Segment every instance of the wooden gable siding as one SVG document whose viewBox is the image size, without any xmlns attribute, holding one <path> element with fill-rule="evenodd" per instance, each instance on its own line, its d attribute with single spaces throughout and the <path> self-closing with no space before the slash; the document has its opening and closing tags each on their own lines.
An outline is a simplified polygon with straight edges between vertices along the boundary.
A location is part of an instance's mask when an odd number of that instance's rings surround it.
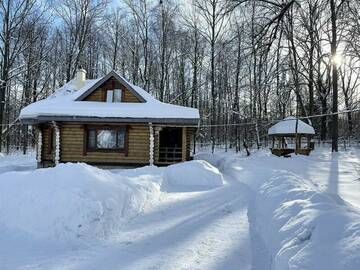
<svg viewBox="0 0 360 270">
<path fill-rule="evenodd" d="M 134 94 L 123 85 L 116 79 L 112 77 L 108 80 L 97 89 L 93 91 L 90 95 L 85 98 L 84 101 L 97 101 L 102 102 L 106 101 L 106 90 L 117 89 L 121 89 L 122 91 L 122 102 L 133 103 L 137 103 L 141 102 Z"/>
<path fill-rule="evenodd" d="M 123 163 L 134 164 L 147 164 L 149 161 L 149 129 L 148 125 L 133 125 L 129 126 L 128 143 L 128 154 L 117 152 L 88 152 L 84 153 L 84 125 L 78 124 L 64 124 L 61 125 L 61 139 L 60 143 L 61 147 L 60 154 L 61 158 L 61 162 L 73 162 L 104 163 L 119 164 Z"/>
</svg>

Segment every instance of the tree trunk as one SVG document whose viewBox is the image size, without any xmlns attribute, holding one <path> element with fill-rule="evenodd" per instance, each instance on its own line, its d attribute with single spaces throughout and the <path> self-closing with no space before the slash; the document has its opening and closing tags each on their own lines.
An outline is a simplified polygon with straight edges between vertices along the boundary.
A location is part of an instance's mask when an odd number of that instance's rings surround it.
<svg viewBox="0 0 360 270">
<path fill-rule="evenodd" d="M 333 111 L 332 120 L 332 152 L 338 152 L 338 95 L 338 68 L 334 60 L 337 54 L 337 13 L 336 9 L 335 0 L 330 0 L 331 18 L 331 24 L 332 28 L 331 31 L 332 36 L 331 45 L 332 69 L 332 88 L 333 92 L 332 107 L 332 113 Z"/>
</svg>

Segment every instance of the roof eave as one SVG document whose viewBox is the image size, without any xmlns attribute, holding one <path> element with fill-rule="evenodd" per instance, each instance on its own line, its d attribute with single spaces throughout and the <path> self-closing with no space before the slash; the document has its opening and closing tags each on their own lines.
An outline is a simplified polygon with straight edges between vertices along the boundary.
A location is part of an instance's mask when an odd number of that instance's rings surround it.
<svg viewBox="0 0 360 270">
<path fill-rule="evenodd" d="M 270 133 L 267 135 L 272 136 L 287 136 L 289 137 L 298 135 L 310 136 L 314 136 L 316 134 L 314 133 L 303 133 L 300 132 L 296 133 L 271 133 L 270 135 Z"/>
<path fill-rule="evenodd" d="M 42 115 L 34 117 L 28 118 L 24 118 L 20 119 L 21 123 L 30 125 L 35 124 L 39 124 L 53 121 L 68 122 L 73 122 L 96 123 L 143 123 L 164 124 L 173 124 L 186 125 L 190 125 L 197 126 L 200 118 L 141 118 L 119 117 L 104 117 L 70 116 L 40 116 Z"/>
</svg>

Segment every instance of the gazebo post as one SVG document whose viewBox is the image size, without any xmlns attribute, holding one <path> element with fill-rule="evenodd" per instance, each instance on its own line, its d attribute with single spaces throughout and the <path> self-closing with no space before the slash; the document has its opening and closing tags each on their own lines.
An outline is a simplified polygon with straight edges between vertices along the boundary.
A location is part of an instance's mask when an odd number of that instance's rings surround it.
<svg viewBox="0 0 360 270">
<path fill-rule="evenodd" d="M 301 149 L 301 140 L 302 136 L 298 134 L 296 136 L 295 152 L 297 154 L 298 154 L 300 149 Z"/>
</svg>

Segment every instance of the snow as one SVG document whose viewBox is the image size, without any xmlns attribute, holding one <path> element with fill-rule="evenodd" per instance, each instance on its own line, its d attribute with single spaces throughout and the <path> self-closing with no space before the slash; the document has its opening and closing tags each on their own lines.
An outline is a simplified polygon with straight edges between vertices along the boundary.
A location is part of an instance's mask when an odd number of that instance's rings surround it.
<svg viewBox="0 0 360 270">
<path fill-rule="evenodd" d="M 56 90 L 54 94 L 43 100 L 30 104 L 21 110 L 19 118 L 23 120 L 28 119 L 32 119 L 41 116 L 60 116 L 83 117 L 95 117 L 104 118 L 108 117 L 125 118 L 139 118 L 160 119 L 164 118 L 169 119 L 191 119 L 195 120 L 199 119 L 199 112 L 197 109 L 164 103 L 157 100 L 144 90 L 137 86 L 129 85 L 144 98 L 146 102 L 142 103 L 113 103 L 89 101 L 75 101 L 90 88 L 103 78 L 93 80 L 86 80 L 84 86 L 80 89 L 76 90 L 75 85 L 75 78 L 60 88 Z"/>
<path fill-rule="evenodd" d="M 345 269 L 360 269 L 359 251 L 360 247 L 360 202 L 359 195 L 356 199 L 353 194 L 360 194 L 360 185 L 358 171 L 352 167 L 355 161 L 359 165 L 358 150 L 354 150 L 332 155 L 329 150 L 315 150 L 313 157 L 296 156 L 286 159 L 273 156 L 267 152 L 261 151 L 253 153 L 250 158 L 240 158 L 230 154 L 225 155 L 216 154 L 211 158 L 216 160 L 223 171 L 246 184 L 253 192 L 249 204 L 248 213 L 251 233 L 254 240 L 253 255 L 260 259 L 253 262 L 253 269 L 332 269 L 336 270 Z"/>
<path fill-rule="evenodd" d="M 30 154 L 24 155 L 16 153 L 15 153 L 8 155 L 7 155 L 0 153 L 0 174 L 10 171 L 24 171 L 35 170 L 37 166 L 37 164 L 35 158 L 35 153 L 33 152 L 28 153 Z"/>
<path fill-rule="evenodd" d="M 205 161 L 194 161 L 171 166 L 163 170 L 150 166 L 139 169 L 133 170 L 134 174 L 112 172 L 81 163 L 75 164 L 70 163 L 60 164 L 53 168 L 41 169 L 22 172 L 9 172 L 1 174 L 0 187 L 1 192 L 0 203 L 0 215 L 2 219 L 0 227 L 29 234 L 36 238 L 51 238 L 56 240 L 101 239 L 111 236 L 113 232 L 117 232 L 125 222 L 142 212 L 159 198 L 160 189 L 165 190 L 162 186 L 181 186 L 205 186 L 209 189 L 223 185 L 223 179 L 220 172 Z M 192 180 L 178 170 L 185 172 L 194 172 L 196 178 Z"/>
<path fill-rule="evenodd" d="M 302 134 L 315 134 L 315 131 L 313 127 L 307 124 L 301 120 L 296 120 L 296 117 L 290 116 L 275 124 L 275 125 L 269 128 L 268 133 L 269 135 L 280 134 L 295 134 L 296 132 L 296 122 L 298 122 L 297 133 Z"/>
<path fill-rule="evenodd" d="M 286 171 L 274 171 L 267 182 L 262 185 L 256 203 L 257 216 L 262 217 L 258 225 L 258 231 L 263 237 L 273 256 L 272 263 L 272 269 L 357 269 L 360 264 L 360 217 L 360 213 L 355 211 L 338 196 L 328 194 L 321 192 L 309 181 Z"/>
<path fill-rule="evenodd" d="M 293 155 L 290 159 L 278 158 L 263 150 L 253 151 L 250 157 L 232 152 L 198 153 L 195 160 L 166 167 L 149 166 L 135 169 L 104 170 L 83 164 L 63 164 L 51 169 L 19 171 L 15 159 L 7 156 L 0 157 L 0 162 L 8 164 L 5 171 L 9 171 L 13 163 L 13 171 L 0 174 L 0 269 L 167 269 L 252 269 L 297 270 L 304 269 L 355 270 L 360 269 L 360 185 L 358 169 L 360 162 L 360 151 L 355 149 L 332 155 L 328 149 L 318 149 L 309 157 Z M 38 209 L 42 211 L 42 215 L 37 214 Z M 65 225 L 72 230 L 65 229 Z"/>
<path fill-rule="evenodd" d="M 139 178 L 135 180 L 124 177 L 84 164 L 61 164 L 53 168 L 43 169 L 27 172 L 9 172 L 1 175 L 0 188 L 2 195 L 0 199 L 0 215 L 2 219 L 0 227 L 5 227 L 5 229 L 18 231 L 29 234 L 36 238 L 52 238 L 56 240 L 72 240 L 78 238 L 103 238 L 108 236 L 130 218 L 135 216 L 141 211 L 153 200 L 158 196 L 160 188 L 155 182 Z"/>
<path fill-rule="evenodd" d="M 219 170 L 207 162 L 203 160 L 195 160 L 189 162 L 172 165 L 167 167 L 165 171 L 165 180 L 164 184 L 166 190 L 185 190 L 189 188 L 192 190 L 196 189 L 203 190 L 212 188 L 222 186 L 224 181 L 222 175 Z"/>
</svg>

